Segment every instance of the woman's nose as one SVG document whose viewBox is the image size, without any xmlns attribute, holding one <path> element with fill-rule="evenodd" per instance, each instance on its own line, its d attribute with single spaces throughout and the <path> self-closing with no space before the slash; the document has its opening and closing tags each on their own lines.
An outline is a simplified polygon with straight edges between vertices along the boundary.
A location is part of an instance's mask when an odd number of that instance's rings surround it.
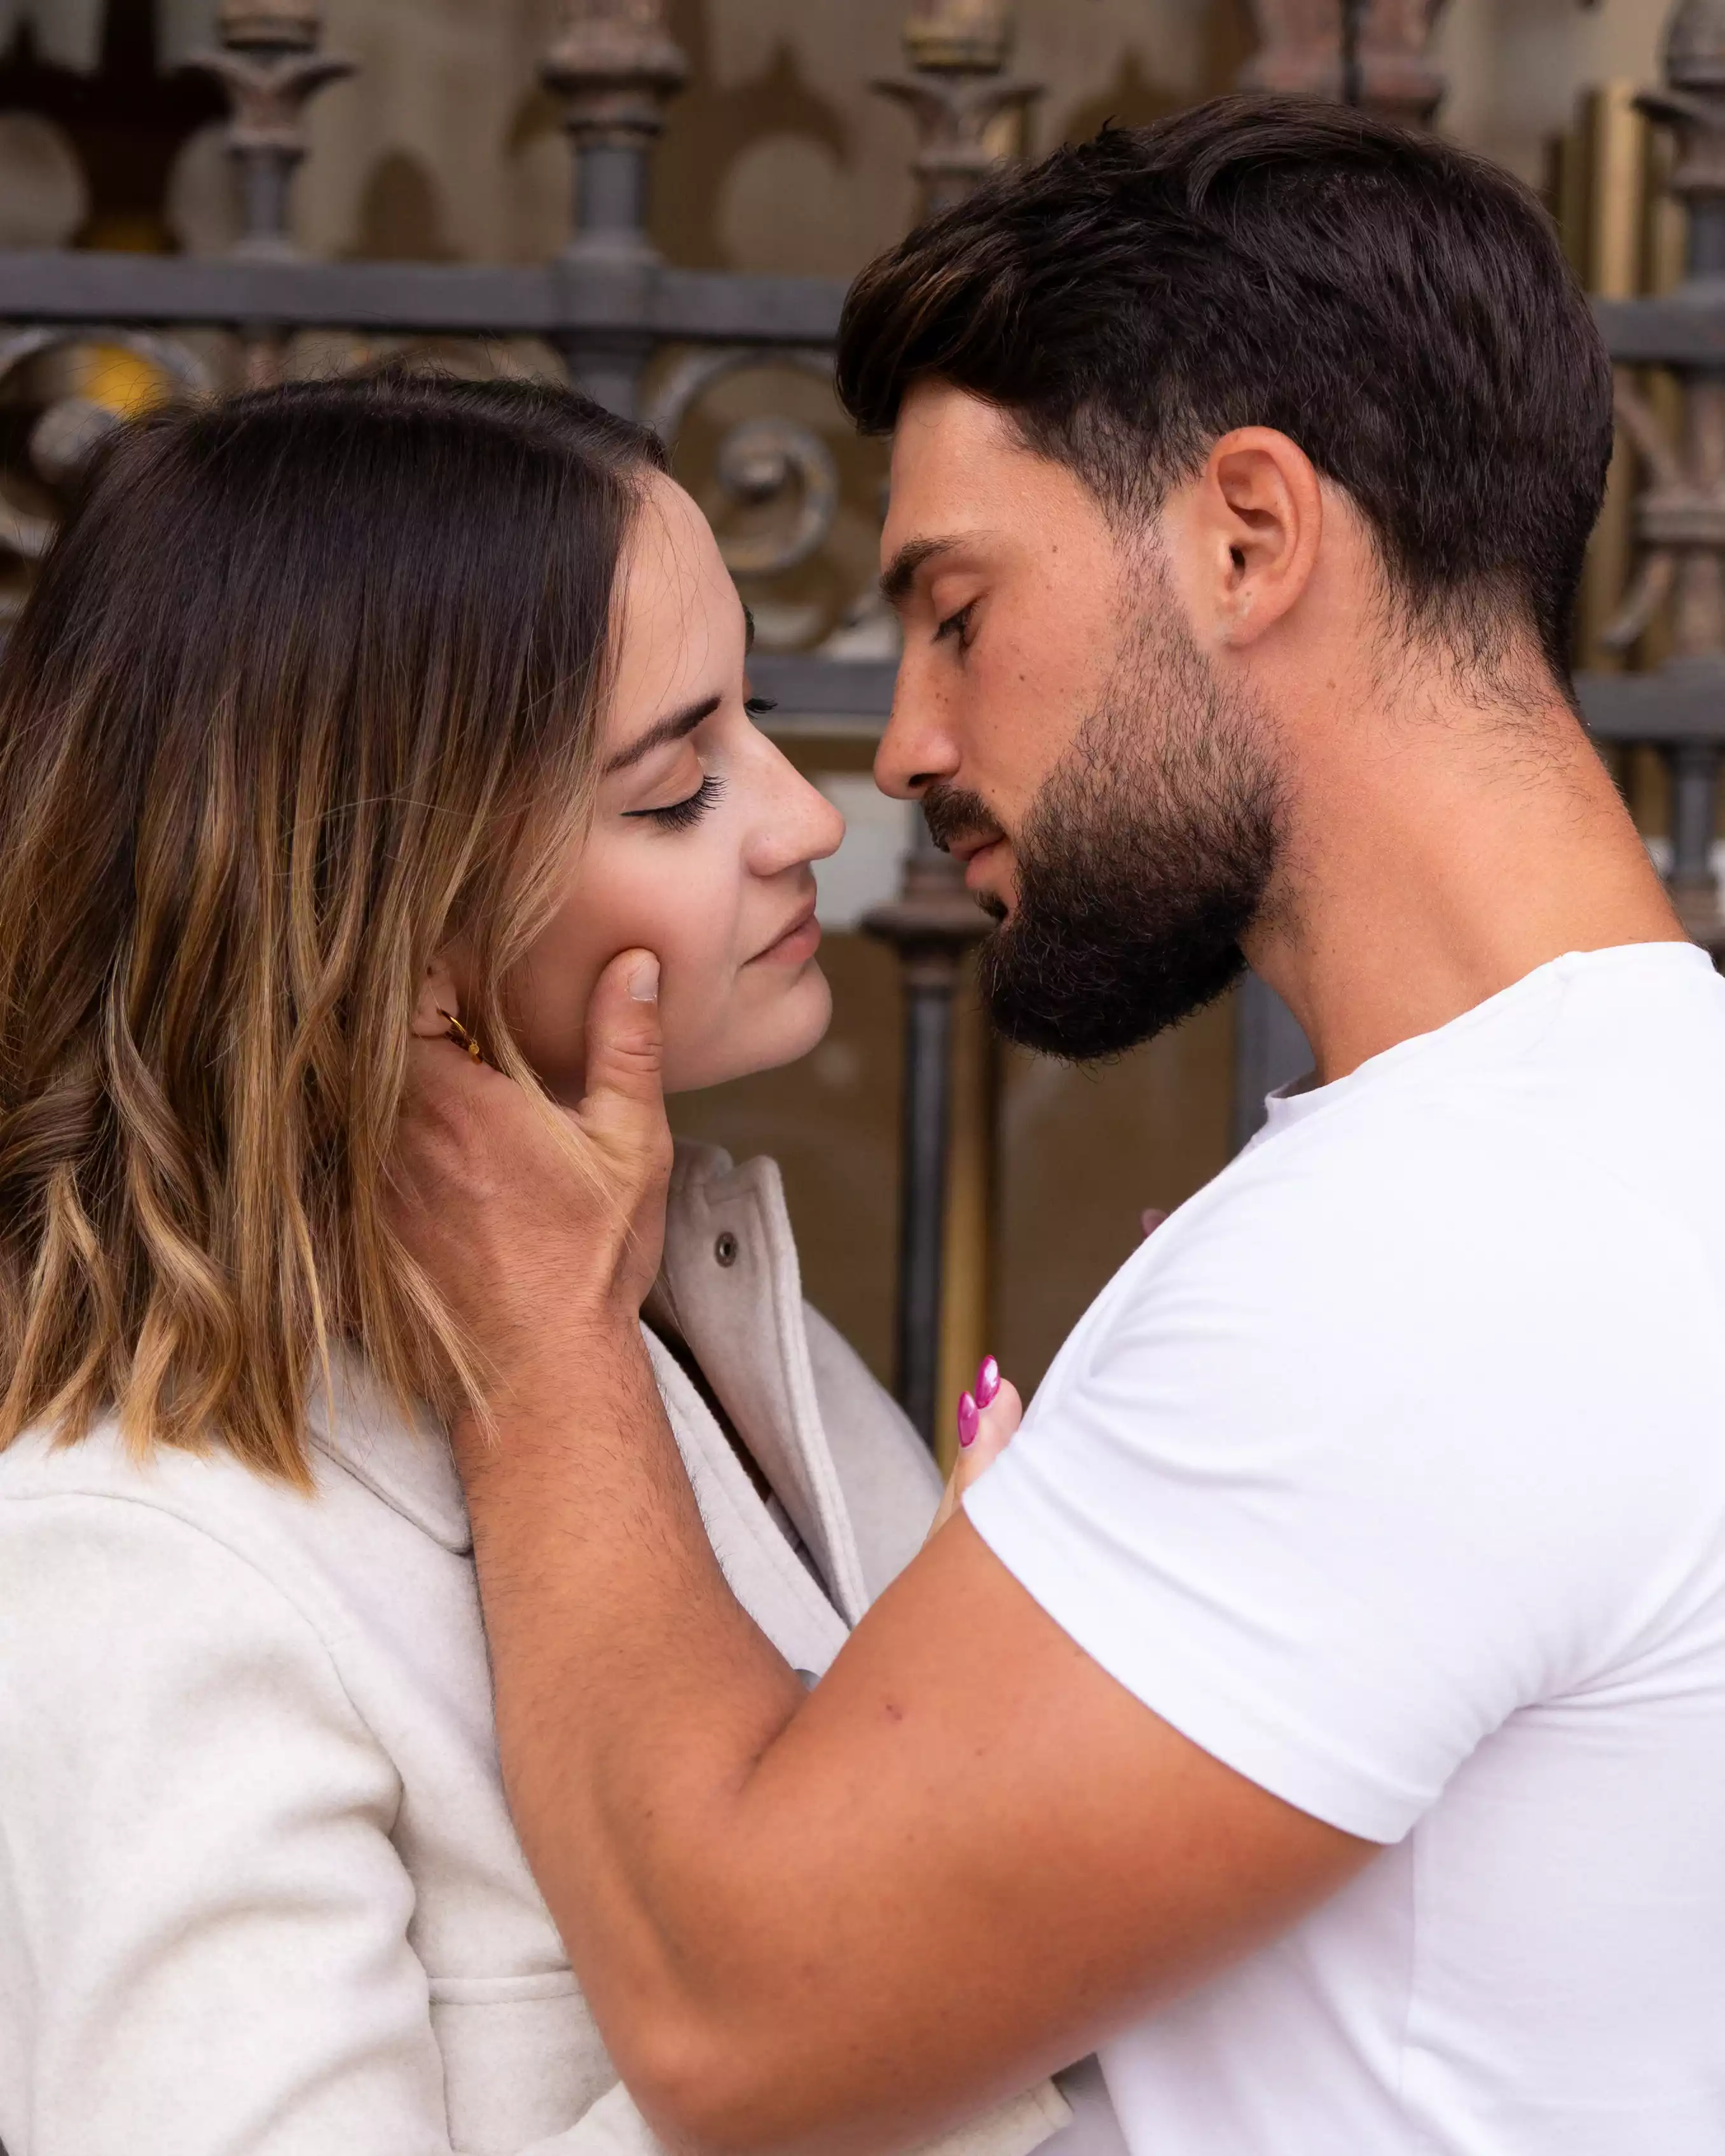
<svg viewBox="0 0 1725 2156">
<path fill-rule="evenodd" d="M 774 750 L 781 767 L 782 785 L 776 788 L 757 832 L 752 864 L 757 874 L 771 875 L 789 867 L 829 857 L 837 851 L 846 831 L 844 817 L 835 805 L 812 783 Z"/>
<path fill-rule="evenodd" d="M 844 838 L 846 828 L 844 816 L 834 803 L 812 783 L 798 775 L 803 796 L 804 840 L 798 857 L 810 861 L 829 858 L 837 851 Z"/>
</svg>

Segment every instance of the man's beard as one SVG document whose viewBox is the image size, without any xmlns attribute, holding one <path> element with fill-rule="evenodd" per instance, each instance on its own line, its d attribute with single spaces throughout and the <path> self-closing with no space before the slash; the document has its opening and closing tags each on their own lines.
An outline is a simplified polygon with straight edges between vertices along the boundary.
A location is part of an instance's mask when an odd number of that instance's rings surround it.
<svg viewBox="0 0 1725 2156">
<path fill-rule="evenodd" d="M 982 948 L 980 983 L 993 1024 L 1012 1040 L 1064 1060 L 1085 1062 L 1119 1054 L 1185 1019 L 1220 995 L 1245 967 L 1240 942 L 1262 910 L 1281 850 L 1281 788 L 1269 754 L 1266 725 L 1246 705 L 1229 700 L 1179 621 L 1164 584 L 1158 619 L 1147 620 L 1107 694 L 1038 793 L 1015 844 L 1018 897 L 1009 918 L 999 901 L 983 901 L 1003 925 Z M 937 841 L 996 827 L 978 797 L 936 786 L 923 805 Z"/>
</svg>

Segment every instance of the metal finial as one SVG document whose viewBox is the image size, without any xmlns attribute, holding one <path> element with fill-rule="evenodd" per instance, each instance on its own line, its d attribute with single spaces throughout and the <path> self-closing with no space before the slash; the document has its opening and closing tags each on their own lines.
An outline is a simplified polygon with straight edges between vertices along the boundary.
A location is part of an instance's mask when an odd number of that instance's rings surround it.
<svg viewBox="0 0 1725 2156">
<path fill-rule="evenodd" d="M 904 26 L 904 44 L 916 75 L 879 81 L 871 85 L 878 93 L 903 104 L 911 116 L 919 142 L 911 169 L 922 186 L 925 211 L 932 213 L 961 199 L 1002 160 L 999 148 L 988 138 L 1002 116 L 1022 111 L 1042 93 L 1041 86 L 1004 75 L 1014 33 L 1009 0 L 919 0 Z"/>
<path fill-rule="evenodd" d="M 1666 35 L 1663 58 L 1665 78 L 1674 91 L 1702 93 L 1725 91 L 1725 0 L 1684 0 L 1672 15 Z"/>
<path fill-rule="evenodd" d="M 644 149 L 663 130 L 665 105 L 688 79 L 688 61 L 665 23 L 663 0 L 567 0 L 557 31 L 540 68 L 542 81 L 566 104 L 565 126 L 579 146 L 598 144 Z"/>
<path fill-rule="evenodd" d="M 981 74 L 997 74 L 1006 65 L 1014 38 L 1014 23 L 1008 0 L 919 0 L 904 24 L 902 36 L 908 61 L 916 70 L 929 72 L 950 71 Z"/>
<path fill-rule="evenodd" d="M 241 178 L 244 228 L 234 252 L 270 259 L 295 253 L 289 229 L 289 190 L 293 172 L 305 154 L 305 109 L 318 90 L 356 72 L 356 61 L 317 50 L 322 10 L 311 0 L 226 0 L 218 16 L 222 49 L 194 54 L 187 64 L 216 77 L 231 105 L 226 144 Z"/>
<path fill-rule="evenodd" d="M 1640 95 L 1636 104 L 1651 120 L 1672 130 L 1678 155 L 1668 185 L 1689 208 L 1692 269 L 1717 275 L 1725 262 L 1725 0 L 1682 0 L 1671 16 L 1664 47 L 1665 87 Z"/>
<path fill-rule="evenodd" d="M 224 0 L 218 13 L 218 31 L 223 48 L 228 51 L 280 53 L 315 50 L 322 30 L 322 10 L 318 0 Z"/>
</svg>

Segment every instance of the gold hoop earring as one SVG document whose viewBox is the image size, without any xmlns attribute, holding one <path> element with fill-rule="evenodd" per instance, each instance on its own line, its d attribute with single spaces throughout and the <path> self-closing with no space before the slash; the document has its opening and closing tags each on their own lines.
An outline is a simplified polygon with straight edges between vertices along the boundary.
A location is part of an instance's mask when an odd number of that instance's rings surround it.
<svg viewBox="0 0 1725 2156">
<path fill-rule="evenodd" d="M 446 1020 L 447 1037 L 464 1049 L 471 1060 L 480 1063 L 484 1060 L 480 1043 L 477 1038 L 467 1029 L 455 1015 L 439 1006 L 438 1014 Z"/>
</svg>

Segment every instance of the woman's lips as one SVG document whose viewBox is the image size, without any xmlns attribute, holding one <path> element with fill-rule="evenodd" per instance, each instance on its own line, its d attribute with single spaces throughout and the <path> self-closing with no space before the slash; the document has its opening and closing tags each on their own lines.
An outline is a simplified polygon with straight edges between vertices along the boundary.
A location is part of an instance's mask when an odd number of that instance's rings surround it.
<svg viewBox="0 0 1725 2156">
<path fill-rule="evenodd" d="M 813 905 L 778 938 L 757 954 L 752 963 L 773 963 L 793 965 L 801 964 L 814 955 L 821 941 L 821 931 Z"/>
</svg>

